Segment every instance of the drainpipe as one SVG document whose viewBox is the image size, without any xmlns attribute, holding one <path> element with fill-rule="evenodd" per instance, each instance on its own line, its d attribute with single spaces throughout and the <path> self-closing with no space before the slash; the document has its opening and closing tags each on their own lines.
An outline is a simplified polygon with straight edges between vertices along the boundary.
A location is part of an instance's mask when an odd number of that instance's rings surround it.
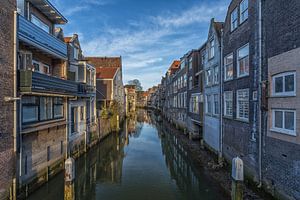
<svg viewBox="0 0 300 200">
<path fill-rule="evenodd" d="M 220 131 L 219 150 L 219 162 L 221 157 L 222 159 L 223 155 L 223 66 L 223 36 L 224 32 L 223 31 L 223 27 L 221 30 L 221 37 L 220 52 L 221 56 L 220 57 L 220 98 L 219 96 L 220 102 Z"/>
<path fill-rule="evenodd" d="M 14 50 L 13 57 L 13 78 L 14 84 L 13 93 L 13 97 L 16 98 L 17 96 L 17 47 L 17 21 L 18 15 L 17 11 L 14 11 L 14 42 L 13 46 L 14 46 L 13 52 Z M 15 170 L 17 169 L 17 148 L 18 142 L 17 144 L 18 136 L 17 132 L 18 134 L 17 128 L 18 128 L 17 109 L 17 103 L 18 102 L 14 101 L 13 106 L 13 122 L 14 124 L 13 129 L 14 149 L 14 155 L 16 159 L 16 166 Z M 12 199 L 16 199 L 17 183 L 18 177 L 18 173 L 17 175 L 16 170 L 14 173 L 13 184 Z"/>
<path fill-rule="evenodd" d="M 259 84 L 258 95 L 259 99 L 258 103 L 259 113 L 259 122 L 258 126 L 259 130 L 259 170 L 259 183 L 258 187 L 261 187 L 262 185 L 262 115 L 261 107 L 262 83 L 262 1 L 260 0 L 258 2 L 259 9 L 258 7 L 259 13 L 259 21 L 258 19 L 259 27 L 259 50 L 259 70 L 258 68 Z"/>
</svg>

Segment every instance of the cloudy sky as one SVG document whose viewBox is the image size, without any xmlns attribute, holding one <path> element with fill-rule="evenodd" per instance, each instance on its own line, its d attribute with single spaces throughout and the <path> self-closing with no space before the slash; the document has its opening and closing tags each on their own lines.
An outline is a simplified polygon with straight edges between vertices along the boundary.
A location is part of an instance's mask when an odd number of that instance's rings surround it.
<svg viewBox="0 0 300 200">
<path fill-rule="evenodd" d="M 85 56 L 122 56 L 123 60 L 124 76 L 124 84 L 129 80 L 137 78 L 142 82 L 144 89 L 148 88 L 159 83 L 162 76 L 163 76 L 173 60 L 178 59 L 191 49 L 199 48 L 206 39 L 210 20 L 213 16 L 217 21 L 223 21 L 229 4 L 229 0 L 50 0 L 61 12 L 68 20 L 68 24 L 64 26 L 65 35 L 69 36 L 73 33 L 77 33 L 79 37 Z"/>
</svg>

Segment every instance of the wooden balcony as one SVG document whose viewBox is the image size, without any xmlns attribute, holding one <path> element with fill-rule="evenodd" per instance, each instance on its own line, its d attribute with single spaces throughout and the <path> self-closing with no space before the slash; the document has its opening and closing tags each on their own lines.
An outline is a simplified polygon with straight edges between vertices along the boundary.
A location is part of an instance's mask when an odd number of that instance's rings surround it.
<svg viewBox="0 0 300 200">
<path fill-rule="evenodd" d="M 42 93 L 61 94 L 65 94 L 72 95 L 76 96 L 78 92 L 78 83 L 72 81 L 60 79 L 60 78 L 50 76 L 36 72 L 35 72 L 28 70 L 21 70 L 19 71 L 20 79 L 19 84 L 20 92 L 26 93 L 35 92 Z"/>
<path fill-rule="evenodd" d="M 19 15 L 18 16 L 18 37 L 20 41 L 25 43 L 25 44 L 38 49 L 46 54 L 49 54 L 57 58 L 66 60 L 67 58 L 67 45 L 62 41 L 58 39 L 54 36 L 48 33 L 29 21 L 24 18 L 23 16 Z"/>
</svg>

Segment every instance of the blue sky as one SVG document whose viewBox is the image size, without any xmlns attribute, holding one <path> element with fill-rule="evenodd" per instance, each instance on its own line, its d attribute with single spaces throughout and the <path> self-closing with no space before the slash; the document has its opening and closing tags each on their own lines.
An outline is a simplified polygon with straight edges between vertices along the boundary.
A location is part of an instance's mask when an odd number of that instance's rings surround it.
<svg viewBox="0 0 300 200">
<path fill-rule="evenodd" d="M 199 48 L 206 39 L 210 20 L 213 16 L 217 21 L 223 21 L 229 4 L 231 0 L 50 0 L 70 22 L 63 27 L 66 36 L 70 36 L 73 33 L 77 33 L 85 56 L 122 56 L 123 62 L 124 83 L 135 78 L 139 79 L 145 89 L 158 84 L 173 60 L 178 59 L 191 49 Z"/>
</svg>

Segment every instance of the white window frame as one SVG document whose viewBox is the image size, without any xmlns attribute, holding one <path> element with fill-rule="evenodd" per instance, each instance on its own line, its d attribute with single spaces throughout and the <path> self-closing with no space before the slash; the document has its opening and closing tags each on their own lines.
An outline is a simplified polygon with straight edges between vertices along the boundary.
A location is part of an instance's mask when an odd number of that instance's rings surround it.
<svg viewBox="0 0 300 200">
<path fill-rule="evenodd" d="M 249 3 L 248 5 L 248 0 L 243 0 L 240 4 L 240 24 L 241 24 L 248 19 L 248 13 L 249 15 L 248 11 Z M 243 5 L 246 5 L 245 9 L 243 11 Z"/>
<path fill-rule="evenodd" d="M 220 113 L 220 105 L 219 94 L 213 94 L 213 114 L 215 115 L 219 115 Z M 218 113 L 216 113 L 216 104 L 215 103 L 217 102 L 218 109 Z"/>
<path fill-rule="evenodd" d="M 272 76 L 272 96 L 296 96 L 296 72 L 286 72 L 282 73 Z M 285 91 L 285 77 L 290 75 L 294 75 L 294 91 L 288 92 Z M 275 79 L 281 77 L 283 78 L 283 92 L 277 92 L 276 94 L 275 89 L 275 84 L 276 86 Z"/>
<path fill-rule="evenodd" d="M 228 54 L 226 57 L 225 55 L 224 62 L 224 68 L 225 66 L 224 75 L 224 81 L 234 80 L 233 79 L 233 73 L 231 78 L 230 76 L 228 79 L 227 74 L 227 69 L 230 65 L 232 66 L 232 70 L 234 70 L 233 65 L 233 61 L 234 63 L 233 58 L 234 60 L 233 55 L 233 53 Z M 228 57 L 229 57 L 232 56 L 232 62 L 228 63 L 227 61 Z"/>
<path fill-rule="evenodd" d="M 224 116 L 228 117 L 232 117 L 233 115 L 233 91 L 224 91 Z M 226 103 L 227 101 L 231 101 L 231 112 L 232 112 L 231 114 L 227 113 L 227 105 Z M 230 94 L 231 95 L 231 99 L 228 98 L 227 94 Z"/>
<path fill-rule="evenodd" d="M 293 136 L 297 136 L 296 129 L 297 131 L 296 116 L 296 110 L 282 109 L 272 109 L 272 122 L 271 131 L 273 131 L 289 135 Z M 290 112 L 294 113 L 294 130 L 285 129 L 284 126 L 285 128 L 285 112 Z M 283 128 L 281 128 L 275 127 L 275 112 L 282 112 L 283 114 L 282 120 Z"/>
<path fill-rule="evenodd" d="M 214 85 L 215 84 L 219 84 L 219 80 L 220 74 L 219 66 L 215 66 L 213 69 L 213 75 L 214 73 L 213 78 Z"/>
<path fill-rule="evenodd" d="M 230 16 L 231 20 L 231 31 L 234 31 L 238 26 L 238 8 L 237 7 L 231 12 Z M 233 18 L 235 12 L 236 16 L 236 18 Z"/>
<path fill-rule="evenodd" d="M 249 76 L 250 66 L 250 47 L 248 42 L 247 44 L 246 44 L 238 49 L 237 52 L 237 76 L 238 78 L 242 77 Z M 246 58 L 248 56 L 248 73 L 246 73 L 241 75 L 240 72 L 240 63 L 239 61 Z M 248 47 L 248 55 L 243 57 L 241 58 L 239 58 L 239 52 L 243 49 L 245 48 Z"/>
<path fill-rule="evenodd" d="M 35 25 L 41 29 L 49 34 L 50 34 L 50 26 L 48 25 L 44 22 L 37 16 L 32 13 L 31 14 L 31 23 L 35 24 Z"/>
<path fill-rule="evenodd" d="M 214 58 L 215 54 L 215 40 L 213 37 L 209 42 L 209 59 L 210 59 Z"/>
<path fill-rule="evenodd" d="M 239 89 L 241 90 L 237 90 L 236 95 L 236 115 L 237 119 L 238 119 L 242 120 L 247 121 L 249 120 L 250 108 L 250 98 L 249 89 Z M 247 100 L 248 104 L 248 118 L 242 117 L 239 115 L 239 106 L 240 108 L 239 101 L 239 92 L 248 92 L 248 102 Z"/>
</svg>

